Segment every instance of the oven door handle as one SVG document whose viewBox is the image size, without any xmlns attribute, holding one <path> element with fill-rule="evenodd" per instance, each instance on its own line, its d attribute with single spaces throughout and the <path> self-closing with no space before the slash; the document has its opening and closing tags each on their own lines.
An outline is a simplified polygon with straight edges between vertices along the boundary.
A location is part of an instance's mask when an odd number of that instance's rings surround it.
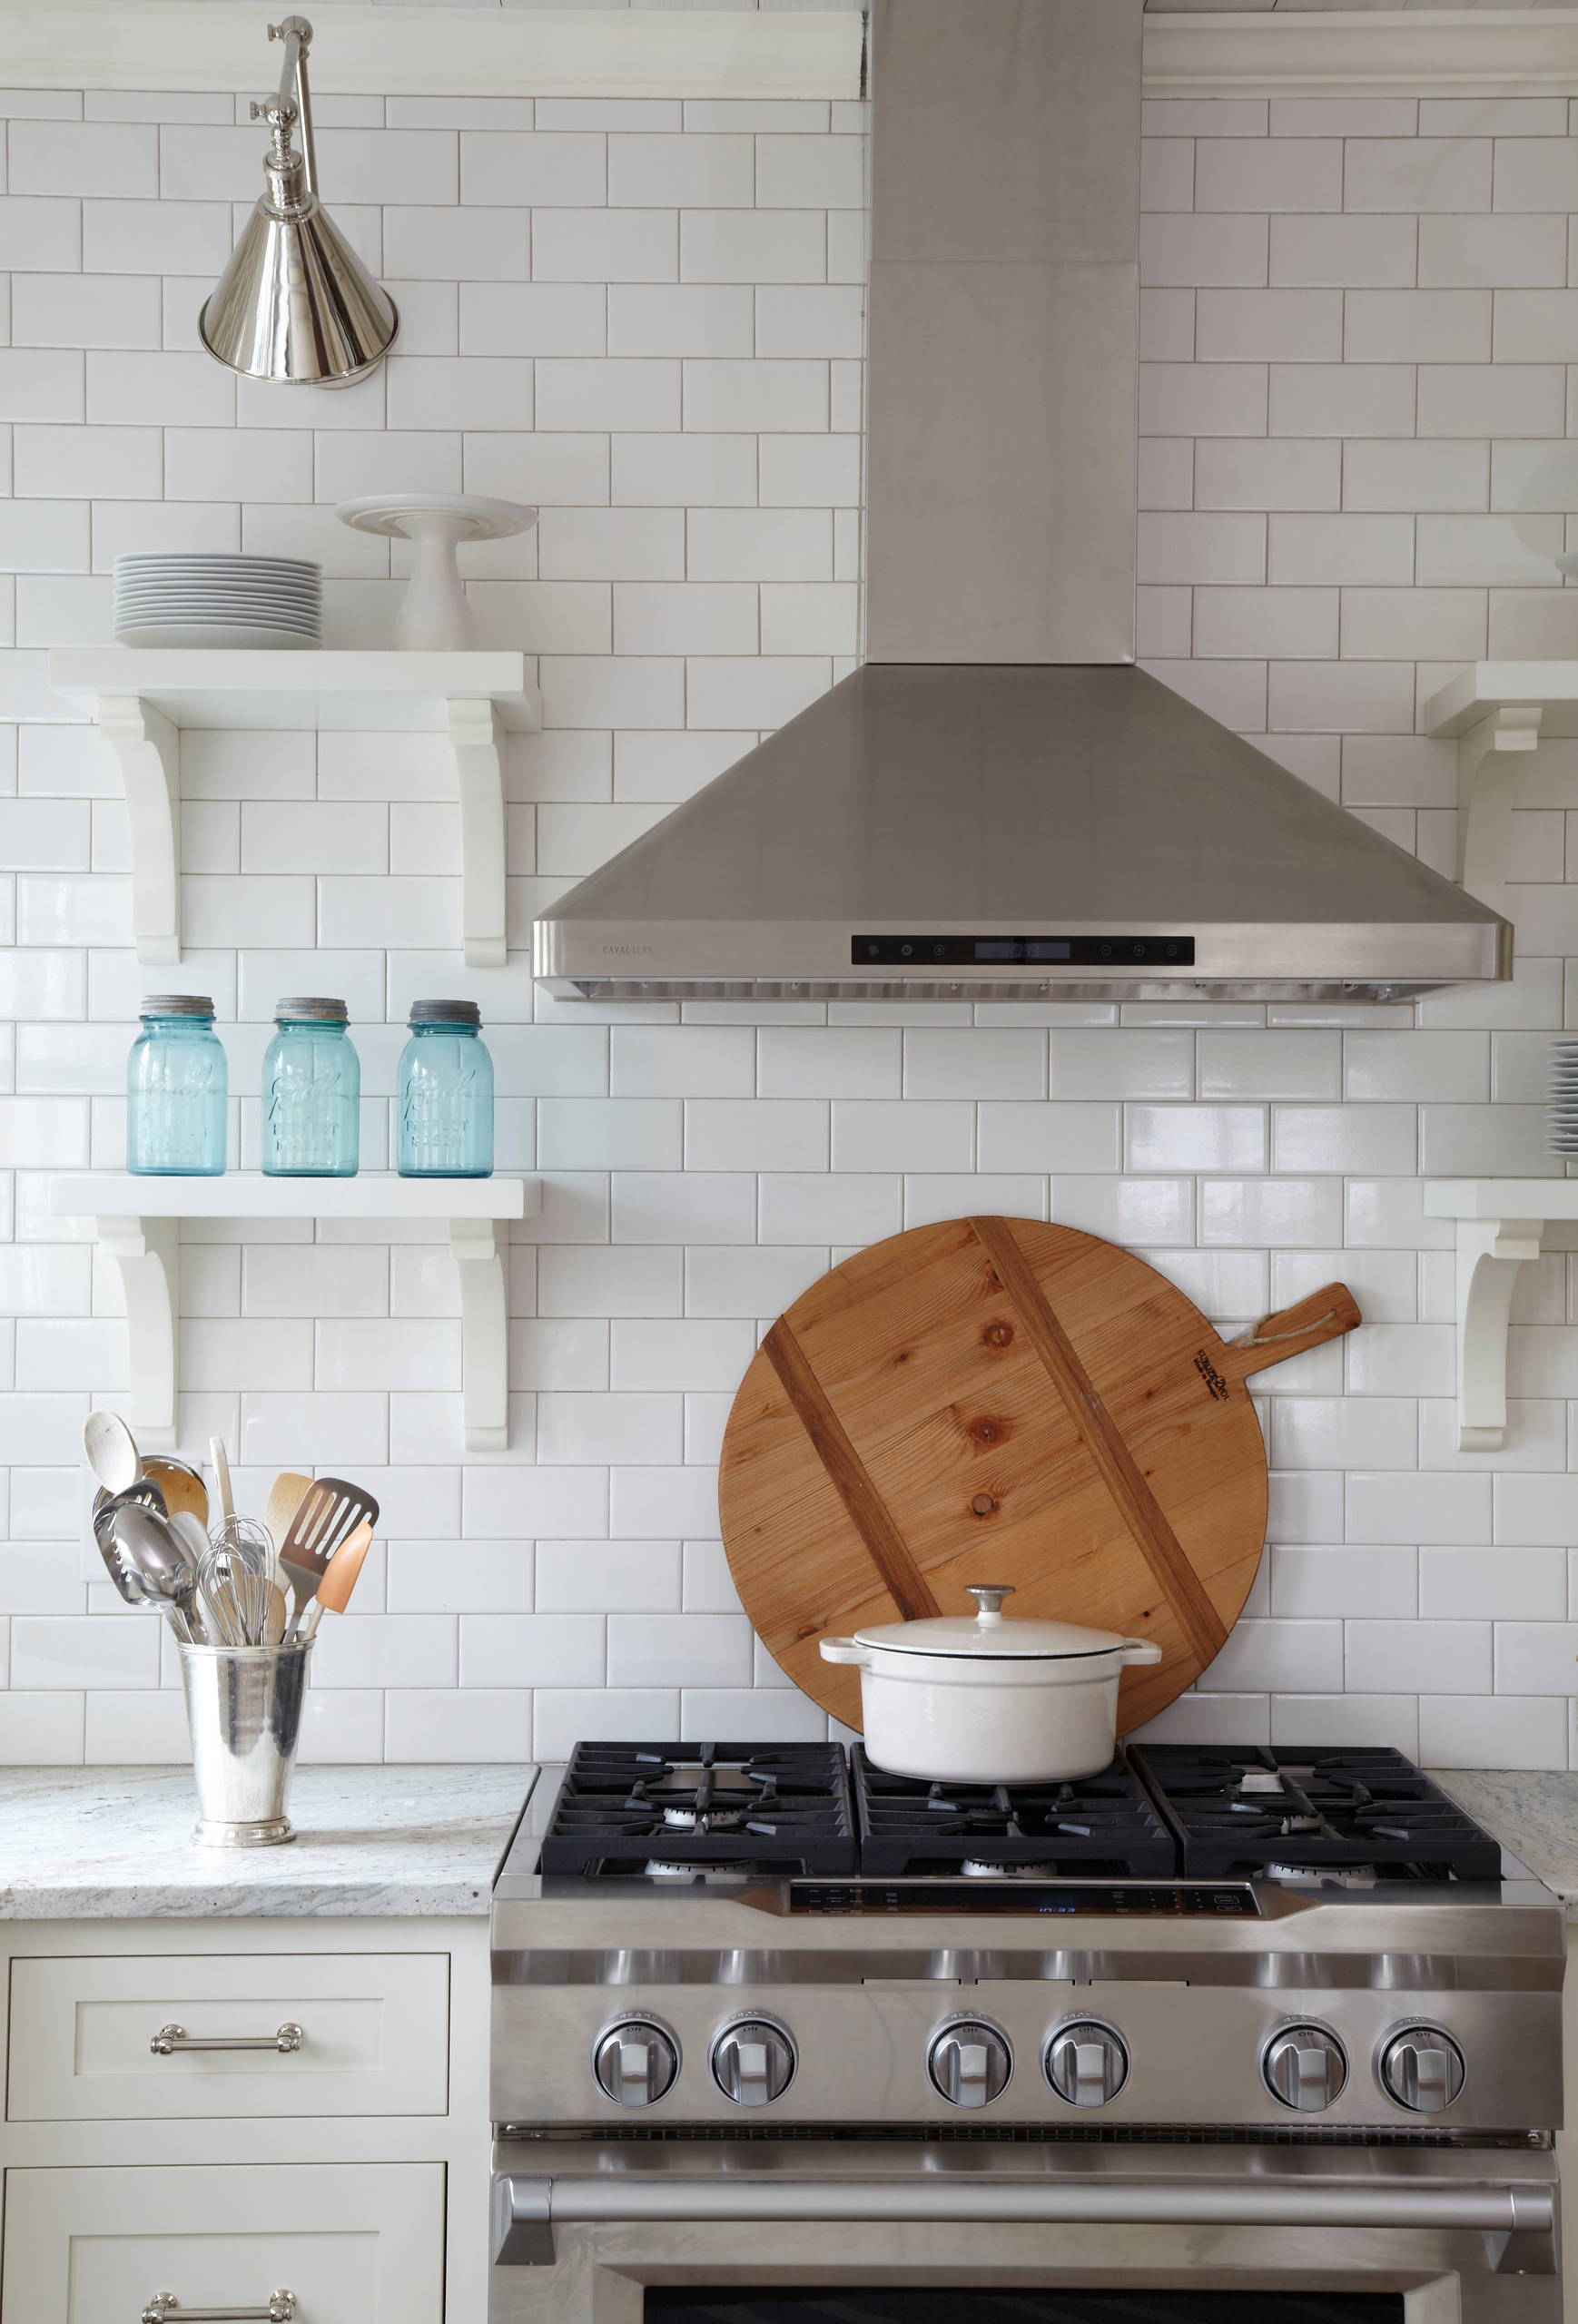
<svg viewBox="0 0 1578 2324">
<path fill-rule="evenodd" d="M 1028 2184 L 924 2178 L 902 2181 L 643 2177 L 623 2174 L 565 2179 L 502 2176 L 494 2181 L 494 2262 L 500 2265 L 546 2265 L 554 2262 L 554 2228 L 567 2224 L 723 2223 L 917 2223 L 1074 2224 L 1457 2230 L 1485 2234 L 1494 2267 L 1504 2272 L 1549 2272 L 1553 2270 L 1554 2188 L 1547 2183 L 1484 2181 L 1456 2184 L 1278 2184 L 1257 2181 L 1137 2180 L 1100 2184 L 1074 2178 Z"/>
</svg>

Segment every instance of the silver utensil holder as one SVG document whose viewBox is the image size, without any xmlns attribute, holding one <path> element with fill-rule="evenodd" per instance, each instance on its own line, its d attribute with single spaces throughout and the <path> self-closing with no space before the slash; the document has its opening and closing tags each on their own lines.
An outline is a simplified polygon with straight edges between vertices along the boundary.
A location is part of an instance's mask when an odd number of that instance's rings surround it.
<svg viewBox="0 0 1578 2324">
<path fill-rule="evenodd" d="M 283 1844 L 295 1837 L 284 1808 L 299 1742 L 312 1640 L 303 1643 L 239 1648 L 181 1645 L 179 1649 L 200 1815 L 194 1836 L 204 1846 L 238 1848 Z"/>
</svg>

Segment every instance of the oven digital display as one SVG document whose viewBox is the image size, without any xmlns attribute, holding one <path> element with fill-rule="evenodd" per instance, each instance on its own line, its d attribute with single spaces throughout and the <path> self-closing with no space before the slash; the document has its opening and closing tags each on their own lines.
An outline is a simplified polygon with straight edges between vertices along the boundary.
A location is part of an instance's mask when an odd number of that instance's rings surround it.
<svg viewBox="0 0 1578 2324">
<path fill-rule="evenodd" d="M 962 1913 L 1045 1916 L 1114 1915 L 1257 1917 L 1259 1910 L 1252 1890 L 1248 1886 L 981 1880 L 969 1878 L 905 1882 L 792 1882 L 791 1913 L 831 1916 Z"/>
</svg>

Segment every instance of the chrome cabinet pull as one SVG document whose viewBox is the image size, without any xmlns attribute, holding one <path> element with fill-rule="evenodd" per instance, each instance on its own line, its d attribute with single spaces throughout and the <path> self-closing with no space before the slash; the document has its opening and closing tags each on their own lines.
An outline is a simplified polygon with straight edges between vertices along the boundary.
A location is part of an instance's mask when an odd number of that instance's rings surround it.
<svg viewBox="0 0 1578 2324">
<path fill-rule="evenodd" d="M 296 2313 L 296 2295 L 289 2290 L 276 2290 L 263 2307 L 182 2309 L 174 2293 L 157 2293 L 142 2310 L 141 2324 L 290 2324 Z"/>
<path fill-rule="evenodd" d="M 150 2050 L 155 2055 L 167 2056 L 182 2052 L 246 2052 L 271 2051 L 286 2055 L 301 2049 L 304 2038 L 302 2027 L 291 2021 L 281 2024 L 274 2034 L 251 2036 L 222 2037 L 190 2036 L 180 2024 L 166 2024 L 151 2038 Z M 243 2311 L 222 2311 L 240 2316 Z M 247 2315 L 264 2311 L 244 2311 Z"/>
</svg>

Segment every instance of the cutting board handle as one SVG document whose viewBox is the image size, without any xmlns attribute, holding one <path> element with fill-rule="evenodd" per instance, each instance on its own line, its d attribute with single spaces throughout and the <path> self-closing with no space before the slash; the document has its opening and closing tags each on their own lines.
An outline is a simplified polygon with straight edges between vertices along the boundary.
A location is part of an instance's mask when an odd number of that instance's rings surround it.
<svg viewBox="0 0 1578 2324">
<path fill-rule="evenodd" d="M 1340 1283 L 1331 1283 L 1291 1306 L 1264 1317 L 1225 1348 L 1218 1366 L 1228 1376 L 1241 1379 L 1353 1331 L 1363 1319 L 1348 1287 Z"/>
</svg>

